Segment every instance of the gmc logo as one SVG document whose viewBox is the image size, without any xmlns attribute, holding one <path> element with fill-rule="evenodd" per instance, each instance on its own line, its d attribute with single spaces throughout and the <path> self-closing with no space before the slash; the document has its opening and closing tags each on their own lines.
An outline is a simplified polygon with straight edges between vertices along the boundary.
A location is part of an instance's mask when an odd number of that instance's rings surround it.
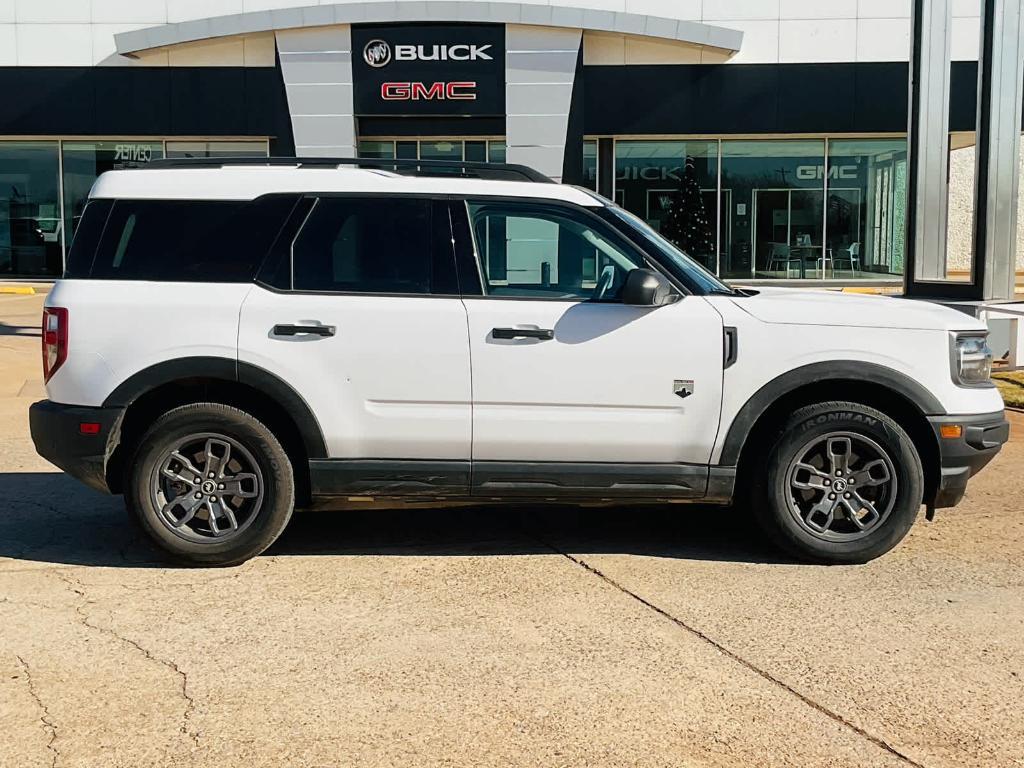
<svg viewBox="0 0 1024 768">
<path fill-rule="evenodd" d="M 466 82 L 435 82 L 429 85 L 421 82 L 386 82 L 381 84 L 381 99 L 391 101 L 442 100 L 454 101 L 459 100 L 477 100 L 476 90 L 477 84 L 474 80 Z"/>
</svg>

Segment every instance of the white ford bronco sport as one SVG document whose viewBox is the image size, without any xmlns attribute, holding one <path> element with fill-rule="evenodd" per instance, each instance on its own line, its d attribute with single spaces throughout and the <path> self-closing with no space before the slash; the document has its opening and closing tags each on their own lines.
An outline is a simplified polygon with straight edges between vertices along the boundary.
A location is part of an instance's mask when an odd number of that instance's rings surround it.
<svg viewBox="0 0 1024 768">
<path fill-rule="evenodd" d="M 784 289 L 738 290 L 722 283 L 633 216 L 590 191 L 552 183 L 523 167 L 361 161 L 250 160 L 158 163 L 146 169 L 108 172 L 96 182 L 70 251 L 66 273 L 49 294 L 43 316 L 43 364 L 48 398 L 30 409 L 37 452 L 93 488 L 124 495 L 129 511 L 157 544 L 177 559 L 202 564 L 236 564 L 266 549 L 286 527 L 294 508 L 477 502 L 549 503 L 734 502 L 753 512 L 776 542 L 797 557 L 824 563 L 860 563 L 885 553 L 904 537 L 924 503 L 929 511 L 958 504 L 969 480 L 1009 438 L 1001 397 L 989 380 L 991 357 L 984 326 L 966 314 L 919 301 Z"/>
</svg>

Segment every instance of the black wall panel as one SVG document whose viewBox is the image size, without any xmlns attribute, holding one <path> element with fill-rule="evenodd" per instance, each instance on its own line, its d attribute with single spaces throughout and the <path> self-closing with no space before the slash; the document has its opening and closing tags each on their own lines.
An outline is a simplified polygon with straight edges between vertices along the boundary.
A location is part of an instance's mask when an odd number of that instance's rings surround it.
<svg viewBox="0 0 1024 768">
<path fill-rule="evenodd" d="M 571 144 L 578 144 L 580 131 L 590 135 L 657 134 L 855 133 L 906 131 L 907 63 L 872 63 L 727 65 L 581 66 L 573 100 Z M 0 67 L 0 135 L 202 135 L 206 136 L 269 135 L 274 154 L 292 154 L 294 145 L 280 66 L 274 68 L 212 67 Z M 399 131 L 394 120 L 363 118 L 362 134 L 434 133 L 475 135 L 504 133 L 504 118 L 405 118 Z M 951 130 L 974 130 L 977 65 L 973 62 L 952 63 L 950 123 Z"/>
<path fill-rule="evenodd" d="M 584 131 L 590 135 L 658 134 L 831 133 L 905 132 L 908 97 L 908 64 L 900 62 L 869 63 L 712 65 L 584 66 Z M 977 62 L 953 62 L 951 72 L 950 130 L 973 130 L 975 119 Z"/>
<path fill-rule="evenodd" d="M 276 136 L 284 147 L 292 144 L 290 121 L 280 68 L 208 67 L 0 67 L 0 135 L 202 135 L 206 136 L 263 135 Z"/>
</svg>

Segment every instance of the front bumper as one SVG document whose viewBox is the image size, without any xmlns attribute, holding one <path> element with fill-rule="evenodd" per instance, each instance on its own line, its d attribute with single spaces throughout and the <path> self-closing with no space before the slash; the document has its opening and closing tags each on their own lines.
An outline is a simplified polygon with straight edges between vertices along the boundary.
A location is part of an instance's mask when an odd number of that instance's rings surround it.
<svg viewBox="0 0 1024 768">
<path fill-rule="evenodd" d="M 928 417 L 939 447 L 940 463 L 940 473 L 934 498 L 929 506 L 933 508 L 946 508 L 956 506 L 963 498 L 969 479 L 992 460 L 1009 438 L 1009 424 L 1003 411 L 993 413 L 967 416 L 942 416 Z M 958 438 L 943 437 L 940 431 L 943 425 L 961 425 L 962 433 Z"/>
<path fill-rule="evenodd" d="M 124 408 L 106 408 L 66 405 L 45 400 L 31 404 L 29 414 L 31 435 L 38 454 L 87 485 L 102 492 L 110 493 L 107 478 L 107 468 L 111 453 L 118 443 Z M 99 425 L 98 431 L 92 434 L 83 434 L 81 427 L 82 423 Z"/>
</svg>

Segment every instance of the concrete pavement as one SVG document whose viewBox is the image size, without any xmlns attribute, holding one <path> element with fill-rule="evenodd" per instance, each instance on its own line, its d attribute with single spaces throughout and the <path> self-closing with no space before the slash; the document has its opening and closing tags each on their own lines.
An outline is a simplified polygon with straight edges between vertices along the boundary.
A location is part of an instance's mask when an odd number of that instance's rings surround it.
<svg viewBox="0 0 1024 768">
<path fill-rule="evenodd" d="M 973 485 L 963 506 L 917 525 L 900 549 L 867 566 L 826 568 L 789 564 L 751 532 L 744 517 L 713 509 L 515 509 L 301 514 L 268 554 L 235 569 L 167 568 L 130 525 L 119 500 L 91 492 L 35 456 L 27 436 L 26 406 L 39 396 L 39 297 L 0 296 L 0 766 L 348 766 L 352 765 L 991 766 L 1024 765 L 1024 509 L 1024 443 L 1015 440 Z"/>
</svg>

